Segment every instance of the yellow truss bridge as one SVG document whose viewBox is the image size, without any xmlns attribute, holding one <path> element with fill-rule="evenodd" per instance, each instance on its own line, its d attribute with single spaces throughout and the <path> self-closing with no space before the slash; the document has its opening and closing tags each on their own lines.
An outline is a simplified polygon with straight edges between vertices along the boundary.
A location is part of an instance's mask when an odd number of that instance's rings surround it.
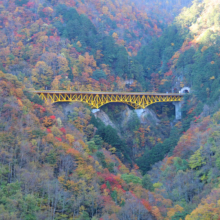
<svg viewBox="0 0 220 220">
<path fill-rule="evenodd" d="M 116 102 L 120 103 L 124 103 L 131 106 L 136 109 L 143 109 L 152 104 L 160 102 L 180 102 L 184 94 L 178 93 L 154 93 L 148 92 L 144 93 L 134 92 L 92 92 L 70 91 L 59 91 L 45 90 L 40 91 L 32 91 L 33 93 L 37 93 L 40 97 L 42 99 L 46 102 L 50 101 L 51 103 L 60 102 L 83 102 L 88 104 L 91 108 L 98 109 L 102 106 L 108 103 L 112 103 Z"/>
</svg>

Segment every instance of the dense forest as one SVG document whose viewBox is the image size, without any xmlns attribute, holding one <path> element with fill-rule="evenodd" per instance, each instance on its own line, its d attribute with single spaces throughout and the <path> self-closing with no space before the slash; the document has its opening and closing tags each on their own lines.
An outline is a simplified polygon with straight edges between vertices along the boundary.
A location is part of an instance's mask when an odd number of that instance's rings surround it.
<svg viewBox="0 0 220 220">
<path fill-rule="evenodd" d="M 105 0 L 1 0 L 0 5 L 0 219 L 7 220 L 53 220 L 63 219 L 84 220 L 152 220 L 190 220 L 220 219 L 220 190 L 219 186 L 220 166 L 219 132 L 220 128 L 220 73 L 220 3 L 215 0 L 166 0 L 151 1 L 147 0 Z M 190 87 L 191 93 L 185 95 L 181 105 L 182 120 L 174 120 L 174 106 L 170 103 L 153 104 L 147 108 L 145 115 L 140 116 L 131 108 L 123 104 L 114 103 L 103 106 L 100 115 L 93 114 L 88 105 L 82 103 L 56 104 L 47 103 L 29 91 L 36 90 L 100 91 L 147 92 L 178 92 L 185 86 Z"/>
</svg>

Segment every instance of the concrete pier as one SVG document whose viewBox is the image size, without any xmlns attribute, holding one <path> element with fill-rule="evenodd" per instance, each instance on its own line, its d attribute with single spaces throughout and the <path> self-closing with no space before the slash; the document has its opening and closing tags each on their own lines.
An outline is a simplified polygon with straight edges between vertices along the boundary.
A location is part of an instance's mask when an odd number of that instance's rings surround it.
<svg viewBox="0 0 220 220">
<path fill-rule="evenodd" d="M 100 109 L 92 109 L 92 112 L 93 114 L 100 111 Z"/>
<path fill-rule="evenodd" d="M 181 107 L 182 103 L 180 102 L 174 102 L 171 104 L 175 105 L 175 116 L 176 120 L 181 120 L 182 116 Z"/>
<path fill-rule="evenodd" d="M 144 109 L 135 109 L 135 111 L 138 117 L 140 118 L 142 114 L 144 111 Z"/>
</svg>

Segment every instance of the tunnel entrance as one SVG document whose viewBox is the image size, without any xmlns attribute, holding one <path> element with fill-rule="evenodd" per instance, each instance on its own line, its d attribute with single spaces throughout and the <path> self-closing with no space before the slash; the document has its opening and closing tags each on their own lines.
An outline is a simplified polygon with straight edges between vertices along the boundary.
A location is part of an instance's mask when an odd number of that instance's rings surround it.
<svg viewBox="0 0 220 220">
<path fill-rule="evenodd" d="M 190 93 L 190 88 L 188 87 L 183 87 L 179 92 L 179 93 L 186 94 Z"/>
</svg>

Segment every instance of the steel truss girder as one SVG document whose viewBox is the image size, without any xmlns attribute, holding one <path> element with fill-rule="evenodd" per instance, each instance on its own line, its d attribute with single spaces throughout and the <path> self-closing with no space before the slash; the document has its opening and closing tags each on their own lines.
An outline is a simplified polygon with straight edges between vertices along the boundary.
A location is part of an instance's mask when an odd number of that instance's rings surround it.
<svg viewBox="0 0 220 220">
<path fill-rule="evenodd" d="M 127 94 L 129 95 L 121 94 L 82 94 L 60 93 L 50 93 L 44 92 L 46 93 L 41 93 L 39 94 L 40 98 L 46 102 L 50 101 L 51 103 L 60 102 L 82 102 L 86 103 L 93 108 L 97 109 L 106 104 L 109 103 L 115 102 L 122 103 L 129 105 L 136 109 L 143 109 L 152 104 L 160 102 L 174 102 L 181 101 L 182 97 L 183 96 L 171 95 L 139 95 L 135 95 Z"/>
</svg>

